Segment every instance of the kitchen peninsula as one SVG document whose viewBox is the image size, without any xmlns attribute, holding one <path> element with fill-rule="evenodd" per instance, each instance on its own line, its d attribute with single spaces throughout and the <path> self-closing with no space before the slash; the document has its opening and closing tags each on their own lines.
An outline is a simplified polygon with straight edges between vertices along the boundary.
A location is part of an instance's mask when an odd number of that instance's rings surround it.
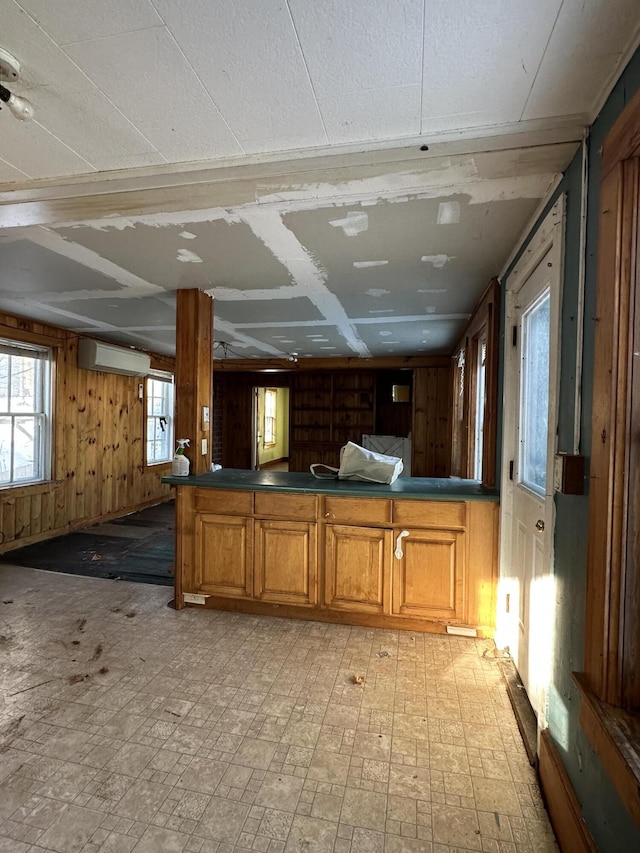
<svg viewBox="0 0 640 853">
<path fill-rule="evenodd" d="M 163 482 L 176 486 L 176 538 L 175 605 L 178 610 L 188 604 L 227 610 L 418 631 L 459 633 L 471 636 L 492 636 L 494 625 L 498 539 L 498 493 L 470 480 L 406 477 L 390 485 L 314 478 L 311 474 L 225 469 L 215 472 L 186 477 L 164 477 Z"/>
</svg>

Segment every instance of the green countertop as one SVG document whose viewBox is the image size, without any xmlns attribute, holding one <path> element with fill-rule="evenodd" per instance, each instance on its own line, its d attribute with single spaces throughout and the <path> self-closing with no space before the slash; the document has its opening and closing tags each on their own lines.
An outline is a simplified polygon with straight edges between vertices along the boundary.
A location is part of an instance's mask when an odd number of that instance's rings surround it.
<svg viewBox="0 0 640 853">
<path fill-rule="evenodd" d="M 187 477 L 167 476 L 162 478 L 162 482 L 177 486 L 222 489 L 233 489 L 350 496 L 406 498 L 422 500 L 478 500 L 499 501 L 498 490 L 484 487 L 478 481 L 442 478 L 400 477 L 391 485 L 332 479 L 316 479 L 309 473 L 257 471 L 241 469 L 222 469 L 216 472 Z"/>
</svg>

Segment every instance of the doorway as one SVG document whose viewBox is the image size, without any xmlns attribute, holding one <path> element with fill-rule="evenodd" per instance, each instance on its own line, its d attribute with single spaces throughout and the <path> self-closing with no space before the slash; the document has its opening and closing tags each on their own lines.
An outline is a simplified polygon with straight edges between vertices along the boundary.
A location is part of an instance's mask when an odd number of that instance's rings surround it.
<svg viewBox="0 0 640 853">
<path fill-rule="evenodd" d="M 555 593 L 553 571 L 554 501 L 553 473 L 556 448 L 558 374 L 564 221 L 564 197 L 561 197 L 546 217 L 507 283 L 505 332 L 504 407 L 504 433 L 502 466 L 501 555 L 497 639 L 500 646 L 508 647 L 537 719 L 539 730 L 545 727 L 547 692 L 550 676 L 555 618 Z"/>
<path fill-rule="evenodd" d="M 252 390 L 253 399 L 252 438 L 252 470 L 264 470 L 289 471 L 289 389 L 285 387 L 255 386 Z"/>
</svg>

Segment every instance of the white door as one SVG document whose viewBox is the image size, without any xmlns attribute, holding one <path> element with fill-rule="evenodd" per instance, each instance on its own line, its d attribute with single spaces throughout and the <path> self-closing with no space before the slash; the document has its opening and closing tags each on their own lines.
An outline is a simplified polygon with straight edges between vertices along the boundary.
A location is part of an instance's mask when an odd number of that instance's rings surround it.
<svg viewBox="0 0 640 853">
<path fill-rule="evenodd" d="M 507 334 L 504 383 L 505 425 L 503 467 L 502 547 L 499 609 L 503 608 L 500 643 L 508 646 L 540 724 L 544 723 L 547 688 L 549 684 L 555 614 L 555 593 L 553 579 L 554 496 L 553 479 L 557 423 L 557 376 L 562 255 L 561 246 L 562 228 L 557 231 L 543 225 L 541 230 L 547 241 L 534 241 L 529 256 L 513 274 L 507 294 Z"/>
</svg>

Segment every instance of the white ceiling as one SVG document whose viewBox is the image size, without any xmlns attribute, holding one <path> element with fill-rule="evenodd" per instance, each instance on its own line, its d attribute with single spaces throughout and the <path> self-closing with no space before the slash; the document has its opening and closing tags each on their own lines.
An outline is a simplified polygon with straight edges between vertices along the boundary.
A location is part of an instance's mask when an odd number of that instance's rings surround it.
<svg viewBox="0 0 640 853">
<path fill-rule="evenodd" d="M 499 272 L 559 171 L 563 170 L 638 41 L 640 13 L 636 0 L 340 0 L 0 0 L 0 44 L 22 62 L 22 77 L 11 88 L 34 103 L 36 120 L 19 123 L 4 108 L 0 113 L 0 308 L 91 334 L 163 352 L 173 352 L 175 289 L 200 286 L 216 298 L 215 340 L 226 342 L 227 356 L 449 353 L 488 279 Z"/>
</svg>

